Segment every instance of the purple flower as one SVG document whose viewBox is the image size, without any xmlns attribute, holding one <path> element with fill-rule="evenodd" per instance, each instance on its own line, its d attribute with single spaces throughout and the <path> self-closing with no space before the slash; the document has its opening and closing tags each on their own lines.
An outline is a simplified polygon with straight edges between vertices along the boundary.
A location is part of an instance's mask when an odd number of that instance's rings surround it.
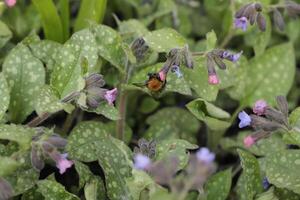
<svg viewBox="0 0 300 200">
<path fill-rule="evenodd" d="M 140 154 L 136 154 L 134 158 L 134 167 L 135 169 L 144 170 L 148 168 L 151 164 L 151 159 L 148 157 L 144 155 L 139 153 Z"/>
<path fill-rule="evenodd" d="M 245 17 L 241 17 L 239 18 L 235 18 L 234 23 L 235 27 L 238 28 L 242 29 L 244 31 L 248 30 L 247 29 L 247 18 Z"/>
<path fill-rule="evenodd" d="M 238 61 L 240 57 L 243 52 L 242 50 L 241 52 L 234 54 L 227 52 L 229 51 L 224 51 L 221 57 L 224 59 L 226 59 L 232 62 L 236 62 Z"/>
<path fill-rule="evenodd" d="M 215 158 L 215 154 L 209 151 L 209 149 L 205 147 L 200 148 L 196 153 L 196 156 L 198 160 L 203 162 L 207 164 L 211 164 L 214 160 Z"/>
<path fill-rule="evenodd" d="M 105 95 L 104 96 L 104 97 L 107 101 L 109 105 L 113 105 L 113 103 L 115 100 L 118 93 L 117 88 L 114 88 L 114 89 L 106 91 Z"/>
<path fill-rule="evenodd" d="M 5 4 L 9 7 L 11 7 L 15 6 L 16 2 L 16 0 L 5 0 Z"/>
<path fill-rule="evenodd" d="M 172 66 L 171 71 L 171 72 L 175 73 L 178 78 L 181 78 L 183 75 L 181 71 L 180 70 L 179 66 L 176 65 Z"/>
<path fill-rule="evenodd" d="M 256 101 L 254 106 L 253 107 L 253 112 L 258 115 L 263 115 L 265 113 L 267 106 L 267 105 L 266 101 L 262 100 L 257 100 L 259 101 Z"/>
<path fill-rule="evenodd" d="M 240 118 L 239 128 L 243 128 L 250 125 L 251 123 L 251 117 L 244 111 L 240 112 L 238 115 L 239 120 Z"/>
</svg>

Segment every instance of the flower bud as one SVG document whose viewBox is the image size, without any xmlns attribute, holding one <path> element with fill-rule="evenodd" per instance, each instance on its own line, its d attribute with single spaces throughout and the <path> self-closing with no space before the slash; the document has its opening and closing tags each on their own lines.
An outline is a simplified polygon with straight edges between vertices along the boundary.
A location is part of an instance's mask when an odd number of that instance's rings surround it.
<svg viewBox="0 0 300 200">
<path fill-rule="evenodd" d="M 106 89 L 101 88 L 97 87 L 89 87 L 87 90 L 87 95 L 86 102 L 89 107 L 93 109 L 97 108 L 101 102 L 105 99 L 105 95 L 108 90 Z"/>
<path fill-rule="evenodd" d="M 0 177 L 0 199 L 2 200 L 6 200 L 10 199 L 13 195 L 13 189 L 9 182 L 8 182 L 3 178 Z"/>
<path fill-rule="evenodd" d="M 9 7 L 14 7 L 17 2 L 17 0 L 5 0 L 6 5 Z"/>
<path fill-rule="evenodd" d="M 258 13 L 256 19 L 257 24 L 260 30 L 263 32 L 266 30 L 266 20 L 262 14 L 263 13 Z"/>
<path fill-rule="evenodd" d="M 276 99 L 277 105 L 279 110 L 284 114 L 287 119 L 288 116 L 288 111 L 289 113 L 288 107 L 288 103 L 285 97 L 283 96 L 277 96 Z"/>
<path fill-rule="evenodd" d="M 267 107 L 267 105 L 266 101 L 262 100 L 257 100 L 259 101 L 256 101 L 254 106 L 253 107 L 253 112 L 258 115 L 264 115 L 265 111 Z"/>
<path fill-rule="evenodd" d="M 268 119 L 255 115 L 250 115 L 251 119 L 251 125 L 254 129 L 259 130 L 261 129 L 267 131 L 274 131 L 282 127 L 281 124 L 277 123 L 276 121 L 272 121 Z"/>
<path fill-rule="evenodd" d="M 43 169 L 45 165 L 44 160 L 43 162 L 42 156 L 38 150 L 35 146 L 32 146 L 31 153 L 31 163 L 33 167 L 34 168 L 39 171 Z"/>
<path fill-rule="evenodd" d="M 282 125 L 284 125 L 288 127 L 288 120 L 286 116 L 281 112 L 273 108 L 269 107 L 268 106 L 265 112 L 265 116 L 269 119 L 274 121 Z"/>
<path fill-rule="evenodd" d="M 282 30 L 283 32 L 285 25 L 282 14 L 277 10 L 279 9 L 274 9 L 273 12 L 273 20 L 275 24 L 281 32 Z"/>
<path fill-rule="evenodd" d="M 246 137 L 245 137 L 243 141 L 245 146 L 245 147 L 250 148 L 254 143 L 255 145 L 255 139 L 250 135 Z"/>
<path fill-rule="evenodd" d="M 136 38 L 138 39 L 134 40 L 131 46 L 132 51 L 138 62 L 142 61 L 145 58 L 149 51 L 149 46 L 148 46 L 143 38 Z"/>
<path fill-rule="evenodd" d="M 51 135 L 46 141 L 51 144 L 57 148 L 65 148 L 65 147 L 67 144 L 67 140 L 63 138 L 58 135 Z"/>
<path fill-rule="evenodd" d="M 102 75 L 100 74 L 94 73 L 92 74 L 91 74 L 87 77 L 85 79 L 86 86 L 85 86 L 87 89 L 91 87 L 103 87 L 105 84 L 105 82 Z"/>
</svg>

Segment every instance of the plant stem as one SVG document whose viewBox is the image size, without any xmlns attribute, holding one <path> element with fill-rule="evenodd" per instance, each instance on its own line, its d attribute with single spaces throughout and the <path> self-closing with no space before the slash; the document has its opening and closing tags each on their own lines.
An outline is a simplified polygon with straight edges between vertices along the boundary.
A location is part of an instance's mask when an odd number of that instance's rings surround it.
<svg viewBox="0 0 300 200">
<path fill-rule="evenodd" d="M 129 66 L 128 60 L 127 60 L 125 68 L 125 73 L 124 78 L 121 84 L 120 85 L 119 90 L 121 91 L 119 104 L 118 108 L 120 116 L 120 118 L 117 122 L 117 138 L 123 141 L 124 141 L 125 124 L 126 120 L 126 113 L 127 99 L 128 95 L 126 90 L 123 89 L 123 84 L 127 84 L 129 80 L 131 74 L 132 66 Z"/>
<path fill-rule="evenodd" d="M 67 134 L 71 127 L 75 118 L 76 117 L 78 112 L 78 108 L 75 108 L 71 114 L 68 114 L 66 119 L 62 128 L 62 133 Z"/>
</svg>

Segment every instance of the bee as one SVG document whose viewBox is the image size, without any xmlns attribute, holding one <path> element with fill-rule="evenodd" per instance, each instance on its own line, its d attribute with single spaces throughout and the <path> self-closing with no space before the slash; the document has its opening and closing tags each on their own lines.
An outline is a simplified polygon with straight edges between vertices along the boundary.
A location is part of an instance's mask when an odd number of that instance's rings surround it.
<svg viewBox="0 0 300 200">
<path fill-rule="evenodd" d="M 159 73 L 148 73 L 148 79 L 145 84 L 146 87 L 152 92 L 158 92 L 162 91 L 165 87 L 166 83 L 166 80 L 161 80 L 160 75 L 159 77 Z"/>
</svg>

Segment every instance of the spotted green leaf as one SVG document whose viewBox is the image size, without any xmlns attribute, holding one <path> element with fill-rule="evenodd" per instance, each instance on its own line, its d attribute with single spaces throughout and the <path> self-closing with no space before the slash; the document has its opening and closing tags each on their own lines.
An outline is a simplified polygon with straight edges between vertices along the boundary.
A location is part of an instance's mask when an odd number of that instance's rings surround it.
<svg viewBox="0 0 300 200">
<path fill-rule="evenodd" d="M 23 193 L 22 196 L 21 200 L 44 200 L 44 198 L 41 193 L 40 194 L 37 190 L 37 187 L 34 187 L 30 189 Z"/>
<path fill-rule="evenodd" d="M 35 187 L 34 186 L 38 180 L 39 176 L 39 173 L 34 169 L 25 169 L 19 168 L 17 171 L 9 176 L 5 177 L 13 187 L 14 193 L 14 195 L 18 195 L 23 193 L 33 187 Z"/>
<path fill-rule="evenodd" d="M 99 106 L 92 112 L 94 112 L 98 114 L 100 114 L 104 116 L 109 119 L 113 120 L 117 120 L 120 119 L 120 115 L 118 110 L 112 105 L 110 105 L 106 102 L 101 102 Z"/>
<path fill-rule="evenodd" d="M 59 199 L 70 200 L 79 200 L 80 198 L 75 195 L 68 192 L 65 189 L 62 185 L 54 181 L 50 180 L 42 180 L 38 182 L 38 190 L 45 198 L 45 200 Z"/>
<path fill-rule="evenodd" d="M 297 108 L 293 110 L 289 116 L 289 122 L 291 126 L 295 126 L 300 127 L 300 107 L 297 107 Z"/>
<path fill-rule="evenodd" d="M 263 193 L 259 194 L 257 198 L 254 200 L 279 200 L 278 198 L 274 193 L 274 187 L 271 187 L 269 190 Z"/>
<path fill-rule="evenodd" d="M 18 143 L 20 147 L 26 149 L 30 147 L 30 142 L 31 144 L 32 137 L 35 133 L 34 129 L 28 128 L 20 125 L 16 125 L 12 124 L 8 125 L 2 124 L 4 125 L 0 125 L 0 139 L 13 141 Z"/>
<path fill-rule="evenodd" d="M 105 181 L 107 189 L 108 195 L 112 200 L 120 199 L 131 199 L 130 195 L 129 190 L 125 183 L 125 178 L 131 176 L 131 169 L 125 154 L 115 143 L 112 138 L 105 130 L 105 126 L 98 122 L 83 122 L 76 126 L 72 131 L 70 135 L 68 140 L 67 151 L 72 159 L 88 162 L 97 160 L 101 166 L 104 172 L 105 176 Z"/>
<path fill-rule="evenodd" d="M 156 161 L 159 160 L 167 159 L 174 156 L 178 158 L 179 160 L 179 169 L 181 169 L 185 167 L 186 166 L 189 159 L 189 153 L 187 153 L 187 150 L 197 149 L 199 147 L 196 145 L 192 144 L 185 140 L 177 139 L 167 139 L 169 140 L 164 140 L 157 142 L 156 153 L 155 159 Z"/>
<path fill-rule="evenodd" d="M 140 200 L 140 197 L 143 190 L 149 190 L 149 188 L 153 186 L 155 183 L 147 173 L 143 171 L 133 169 L 133 176 L 128 178 L 127 178 L 126 182 L 129 187 L 131 193 L 133 198 L 133 200 Z"/>
<path fill-rule="evenodd" d="M 116 67 L 120 72 L 124 72 L 125 66 L 126 66 L 128 61 L 126 53 L 123 48 L 121 36 L 113 29 L 107 26 L 103 25 L 93 26 L 92 31 L 93 33 L 96 41 L 95 45 L 97 45 L 98 52 L 100 55 L 102 57 Z"/>
<path fill-rule="evenodd" d="M 123 35 L 125 35 L 127 34 L 131 36 L 130 38 L 131 40 L 129 41 L 131 41 L 136 38 L 141 37 L 149 32 L 145 25 L 139 21 L 135 19 L 132 19 L 124 21 L 118 23 L 119 32 Z M 130 35 L 133 34 L 132 36 Z"/>
<path fill-rule="evenodd" d="M 75 164 L 75 168 L 79 176 L 79 187 L 80 189 L 91 179 L 93 175 L 91 171 L 89 170 L 88 166 L 79 161 L 75 160 L 74 162 Z"/>
<path fill-rule="evenodd" d="M 298 194 L 300 194 L 300 177 L 298 172 L 300 165 L 300 151 L 298 150 L 283 150 L 281 151 L 277 151 L 267 156 L 266 161 L 266 175 L 268 179 L 269 182 L 280 188 L 285 188 L 290 190 Z"/>
<path fill-rule="evenodd" d="M 179 78 L 174 74 L 171 72 L 170 71 L 167 78 L 167 82 L 166 87 L 163 91 L 164 92 L 175 92 L 186 95 L 191 95 L 191 91 L 188 85 L 186 80 L 189 80 L 184 78 L 183 77 Z M 150 72 L 151 73 L 157 72 L 162 68 L 163 64 L 164 63 L 158 63 L 154 65 L 146 67 L 141 70 L 135 74 L 132 78 L 130 82 L 133 83 L 144 83 L 148 78 L 147 74 Z M 147 88 L 143 88 L 144 90 L 148 92 L 148 90 Z"/>
<path fill-rule="evenodd" d="M 183 73 L 183 76 L 190 88 L 193 89 L 198 96 L 208 101 L 214 101 L 216 98 L 219 90 L 218 86 L 214 85 L 210 85 L 208 82 L 208 74 L 206 66 L 206 61 L 204 58 L 200 57 L 196 57 L 194 60 L 195 64 L 193 70 L 184 68 L 182 69 Z"/>
<path fill-rule="evenodd" d="M 192 114 L 185 110 L 179 108 L 172 107 L 166 108 L 160 110 L 154 114 L 147 118 L 146 123 L 150 125 L 150 128 L 146 131 L 145 136 L 147 138 L 160 140 L 172 138 L 176 138 L 187 139 L 188 141 L 195 142 L 195 135 L 199 129 L 200 125 L 198 121 Z"/>
<path fill-rule="evenodd" d="M 207 200 L 225 200 L 227 197 L 230 191 L 231 185 L 231 169 L 230 169 L 223 171 L 219 172 L 211 177 L 209 179 L 205 185 L 205 190 L 207 194 Z"/>
<path fill-rule="evenodd" d="M 5 23 L 4 24 L 1 20 L 0 23 L 0 48 L 1 48 L 11 39 L 12 35 L 12 33 Z"/>
<path fill-rule="evenodd" d="M 26 118 L 34 109 L 35 99 L 39 92 L 40 88 L 44 85 L 45 79 L 45 71 L 42 62 L 34 57 L 31 52 L 29 48 L 22 44 L 19 44 L 12 50 L 5 59 L 3 65 L 3 72 L 10 88 L 10 100 L 9 111 L 10 121 L 18 123 L 23 122 Z"/>
<path fill-rule="evenodd" d="M 230 114 L 223 110 L 208 102 L 201 98 L 198 98 L 188 103 L 186 106 L 190 112 L 200 120 L 205 122 L 210 128 L 214 130 L 218 130 L 226 128 L 231 125 L 230 124 L 230 123 L 223 120 L 230 118 Z"/>
<path fill-rule="evenodd" d="M 244 176 L 244 185 L 245 195 L 248 197 L 245 199 L 253 199 L 254 196 L 262 191 L 262 180 L 260 174 L 260 170 L 258 162 L 254 156 L 247 152 L 243 150 L 238 150 L 239 156 L 241 160 L 241 165 L 243 169 L 242 175 Z"/>
<path fill-rule="evenodd" d="M 295 73 L 295 57 L 293 48 L 290 43 L 285 43 L 271 48 L 267 50 L 264 54 L 251 60 L 246 81 L 248 85 L 246 89 L 247 93 L 246 97 L 243 101 L 247 105 L 252 106 L 256 100 L 260 99 L 264 99 L 271 105 L 275 103 L 274 96 L 279 95 L 286 95 L 289 91 L 292 85 Z"/>
<path fill-rule="evenodd" d="M 183 48 L 186 43 L 184 37 L 174 30 L 169 28 L 164 28 L 162 29 L 156 30 L 146 34 L 144 38 L 148 45 L 154 50 L 158 52 L 169 52 L 171 49 L 176 48 Z"/>
<path fill-rule="evenodd" d="M 45 113 L 53 113 L 63 110 L 67 111 L 69 114 L 73 109 L 74 108 L 71 104 L 63 103 L 61 102 L 55 94 L 53 90 L 47 85 L 45 85 L 40 91 L 39 96 L 38 94 L 35 106 L 36 111 L 39 116 Z"/>
<path fill-rule="evenodd" d="M 2 177 L 8 175 L 9 175 L 15 171 L 20 165 L 20 163 L 19 163 L 15 160 L 9 157 L 4 157 L 0 156 L 0 177 Z"/>
<path fill-rule="evenodd" d="M 53 41 L 47 40 L 41 40 L 37 39 L 36 41 L 33 41 L 29 43 L 28 44 L 33 55 L 39 59 L 44 63 L 46 64 L 48 70 L 52 69 L 55 63 L 55 56 L 59 50 L 62 46 L 61 44 Z"/>
<path fill-rule="evenodd" d="M 84 190 L 85 198 L 87 200 L 104 200 L 106 199 L 105 192 L 105 187 L 103 182 L 100 178 L 96 177 L 92 177 L 94 178 L 90 179 L 85 186 Z"/>
<path fill-rule="evenodd" d="M 298 200 L 300 197 L 300 195 L 293 192 L 289 190 L 282 188 L 276 188 L 274 192 L 275 192 L 276 196 L 280 199 L 289 200 Z"/>
<path fill-rule="evenodd" d="M 96 71 L 96 65 L 98 58 L 98 53 L 96 41 L 93 35 L 89 29 L 85 29 L 74 34 L 64 45 L 57 54 L 56 59 L 56 63 L 53 69 L 51 76 L 51 85 L 58 93 L 61 98 L 66 96 L 73 92 L 83 90 L 84 84 L 83 75 L 88 72 L 92 72 Z M 86 62 L 88 70 L 83 69 L 83 62 Z"/>
<path fill-rule="evenodd" d="M 8 84 L 3 74 L 1 72 L 0 75 L 0 119 L 2 119 L 7 110 L 9 106 L 10 97 L 10 93 L 9 89 Z"/>
</svg>

